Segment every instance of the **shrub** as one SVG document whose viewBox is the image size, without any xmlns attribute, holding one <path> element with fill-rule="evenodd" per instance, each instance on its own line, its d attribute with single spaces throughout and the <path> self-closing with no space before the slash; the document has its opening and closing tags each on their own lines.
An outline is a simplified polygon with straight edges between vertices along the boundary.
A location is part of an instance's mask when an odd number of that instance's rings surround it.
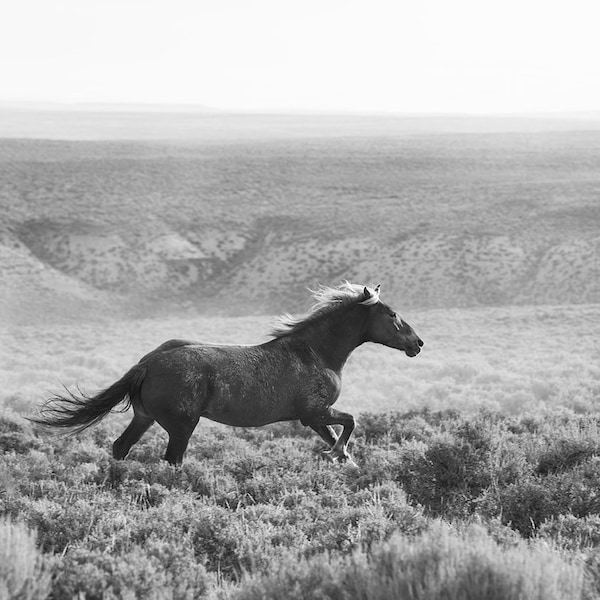
<svg viewBox="0 0 600 600">
<path fill-rule="evenodd" d="M 216 507 L 205 507 L 201 512 L 196 514 L 191 533 L 193 547 L 195 556 L 204 563 L 209 570 L 217 573 L 219 577 L 232 578 L 237 578 L 241 568 L 238 546 L 242 539 L 243 530 L 239 528 L 237 520 L 233 520 L 225 508 Z"/>
<path fill-rule="evenodd" d="M 581 599 L 584 581 L 582 566 L 566 561 L 556 552 L 522 542 L 508 547 L 496 543 L 481 527 L 471 526 L 462 531 L 457 531 L 437 522 L 430 530 L 415 538 L 397 534 L 388 542 L 375 546 L 369 554 L 361 549 L 348 558 L 324 553 L 304 561 L 283 560 L 272 574 L 245 578 L 237 589 L 227 594 L 230 598 L 248 600 L 290 598 L 294 599 L 363 600 L 388 600 L 393 597 L 408 600 L 480 600 L 516 600 L 520 598 L 547 600 Z"/>
<path fill-rule="evenodd" d="M 27 600 L 42 599 L 47 597 L 50 587 L 50 571 L 48 563 L 36 548 L 36 535 L 22 523 L 14 523 L 9 519 L 5 517 L 0 520 L 0 599 L 5 600 L 14 599 Z"/>
<path fill-rule="evenodd" d="M 86 500 L 78 499 L 65 506 L 62 501 L 53 501 L 41 499 L 30 503 L 28 517 L 30 523 L 35 526 L 39 533 L 40 544 L 44 551 L 61 552 L 70 545 L 85 540 L 102 514 L 102 509 L 96 505 L 91 504 Z"/>
<path fill-rule="evenodd" d="M 482 504 L 482 508 L 489 514 L 493 516 L 501 515 L 503 523 L 508 524 L 526 537 L 530 537 L 544 520 L 560 515 L 560 509 L 557 504 L 550 488 L 542 481 L 536 478 L 529 478 L 523 481 L 505 486 L 498 493 L 498 497 Z"/>
<path fill-rule="evenodd" d="M 575 517 L 583 517 L 600 513 L 600 499 L 597 493 L 600 482 L 600 459 L 595 457 L 571 470 L 542 477 L 538 475 L 525 475 L 520 479 L 508 484 L 502 485 L 493 490 L 486 491 L 479 500 L 479 507 L 482 513 L 490 517 L 501 517 L 503 522 L 510 525 L 526 537 L 532 536 L 545 521 L 557 518 L 561 515 L 571 515 Z"/>
<path fill-rule="evenodd" d="M 546 600 L 581 597 L 583 574 L 580 566 L 566 562 L 556 553 L 522 543 L 512 547 L 503 547 L 492 540 L 482 527 L 473 526 L 457 533 L 445 525 L 437 524 L 415 540 L 399 535 L 378 548 L 369 556 L 362 553 L 354 556 L 344 579 L 346 598 L 377 600 L 393 598 L 432 600 L 443 599 L 468 599 L 504 600 L 522 598 Z"/>
<path fill-rule="evenodd" d="M 288 600 L 343 600 L 345 596 L 342 589 L 340 580 L 344 574 L 342 570 L 342 560 L 323 554 L 308 560 L 299 560 L 294 556 L 287 556 L 273 566 L 272 574 L 248 576 L 244 579 L 239 587 L 224 591 L 218 596 L 223 600 L 280 600 L 284 598 Z"/>
<path fill-rule="evenodd" d="M 489 466 L 489 449 L 475 446 L 468 441 L 445 434 L 430 443 L 424 452 L 419 448 L 409 456 L 403 448 L 404 461 L 396 466 L 396 479 L 404 488 L 411 499 L 423 505 L 435 515 L 458 516 L 467 516 L 475 509 L 475 500 L 492 482 Z"/>
<path fill-rule="evenodd" d="M 161 600 L 167 598 L 196 598 L 205 593 L 210 581 L 203 566 L 194 559 L 192 549 L 188 546 L 172 546 L 155 539 L 148 539 L 143 548 L 136 545 L 129 548 L 126 553 L 107 553 L 95 550 L 76 549 L 66 554 L 62 559 L 59 572 L 52 589 L 53 596 L 57 598 L 67 598 L 84 597 L 90 599 L 144 598 Z"/>
<path fill-rule="evenodd" d="M 0 452 L 14 452 L 18 454 L 22 454 L 33 448 L 39 448 L 40 446 L 37 440 L 30 435 L 19 431 L 8 431 L 10 432 L 0 433 Z"/>
<path fill-rule="evenodd" d="M 540 453 L 538 460 L 537 472 L 542 475 L 565 471 L 583 462 L 598 453 L 598 444 L 597 440 L 588 438 L 560 438 L 556 437 L 549 442 L 549 447 Z"/>
<path fill-rule="evenodd" d="M 578 518 L 573 515 L 560 515 L 556 518 L 548 520 L 540 526 L 537 533 L 539 538 L 544 539 L 550 539 L 561 547 L 573 550 L 579 550 L 587 548 L 594 548 L 600 546 L 600 516 L 597 514 Z"/>
</svg>

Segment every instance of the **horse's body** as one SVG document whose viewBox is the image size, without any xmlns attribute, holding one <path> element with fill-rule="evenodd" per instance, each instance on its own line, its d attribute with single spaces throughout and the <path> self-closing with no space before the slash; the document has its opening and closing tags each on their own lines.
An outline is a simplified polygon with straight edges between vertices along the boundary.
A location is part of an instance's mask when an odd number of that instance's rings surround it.
<svg viewBox="0 0 600 600">
<path fill-rule="evenodd" d="M 337 289 L 323 288 L 314 294 L 318 302 L 308 316 L 297 320 L 285 317 L 269 342 L 254 346 L 212 345 L 182 340 L 170 340 L 146 355 L 116 383 L 94 397 L 72 395 L 50 398 L 43 417 L 34 421 L 42 424 L 82 430 L 99 421 L 127 396 L 134 411 L 132 422 L 113 445 L 114 458 L 123 459 L 148 428 L 156 421 L 169 433 L 169 439 L 165 459 L 172 464 L 180 464 L 192 433 L 201 416 L 227 425 L 256 427 L 279 421 L 299 420 L 317 432 L 329 446 L 333 460 L 350 460 L 346 447 L 355 424 L 352 415 L 331 408 L 340 394 L 342 369 L 351 352 L 360 344 L 371 341 L 402 350 L 410 357 L 418 354 L 423 343 L 409 326 L 379 299 L 379 291 L 346 283 Z M 330 426 L 336 424 L 343 425 L 343 430 L 339 438 Z"/>
</svg>

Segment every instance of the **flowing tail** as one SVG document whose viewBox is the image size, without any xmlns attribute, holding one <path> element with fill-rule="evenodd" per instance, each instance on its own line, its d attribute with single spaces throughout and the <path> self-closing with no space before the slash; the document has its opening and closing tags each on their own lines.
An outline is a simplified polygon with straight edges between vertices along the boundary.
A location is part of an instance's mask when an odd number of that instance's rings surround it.
<svg viewBox="0 0 600 600">
<path fill-rule="evenodd" d="M 70 433 L 79 433 L 101 421 L 113 408 L 126 399 L 126 405 L 118 412 L 125 412 L 130 408 L 132 397 L 138 393 L 146 373 L 145 368 L 138 364 L 128 371 L 123 377 L 106 389 L 93 396 L 88 396 L 82 393 L 76 394 L 66 389 L 67 395 L 57 395 L 47 400 L 41 409 L 39 417 L 29 419 L 34 423 L 44 426 L 71 429 Z"/>
</svg>

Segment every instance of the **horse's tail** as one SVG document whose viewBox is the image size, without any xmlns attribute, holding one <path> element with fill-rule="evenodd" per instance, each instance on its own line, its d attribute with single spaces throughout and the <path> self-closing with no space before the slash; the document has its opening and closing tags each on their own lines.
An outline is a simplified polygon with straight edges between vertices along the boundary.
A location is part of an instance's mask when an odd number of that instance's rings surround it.
<svg viewBox="0 0 600 600">
<path fill-rule="evenodd" d="M 130 408 L 133 397 L 138 394 L 146 372 L 146 368 L 138 364 L 128 371 L 123 377 L 106 389 L 93 396 L 88 396 L 79 391 L 79 395 L 65 388 L 67 395 L 57 395 L 47 400 L 41 409 L 39 417 L 29 419 L 34 423 L 44 426 L 71 429 L 70 433 L 78 433 L 98 423 L 116 406 L 126 399 L 126 404 L 118 412 L 124 412 Z"/>
</svg>

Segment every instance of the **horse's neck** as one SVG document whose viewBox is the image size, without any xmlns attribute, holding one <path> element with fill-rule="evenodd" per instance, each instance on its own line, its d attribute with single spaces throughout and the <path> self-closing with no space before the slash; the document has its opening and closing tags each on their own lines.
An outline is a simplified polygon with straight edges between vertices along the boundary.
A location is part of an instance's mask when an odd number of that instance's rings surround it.
<svg viewBox="0 0 600 600">
<path fill-rule="evenodd" d="M 310 325 L 302 335 L 304 339 L 319 356 L 329 368 L 340 373 L 351 352 L 364 341 L 361 322 L 358 314 L 347 311 L 343 314 L 336 315 L 332 318 L 324 318 Z"/>
</svg>

